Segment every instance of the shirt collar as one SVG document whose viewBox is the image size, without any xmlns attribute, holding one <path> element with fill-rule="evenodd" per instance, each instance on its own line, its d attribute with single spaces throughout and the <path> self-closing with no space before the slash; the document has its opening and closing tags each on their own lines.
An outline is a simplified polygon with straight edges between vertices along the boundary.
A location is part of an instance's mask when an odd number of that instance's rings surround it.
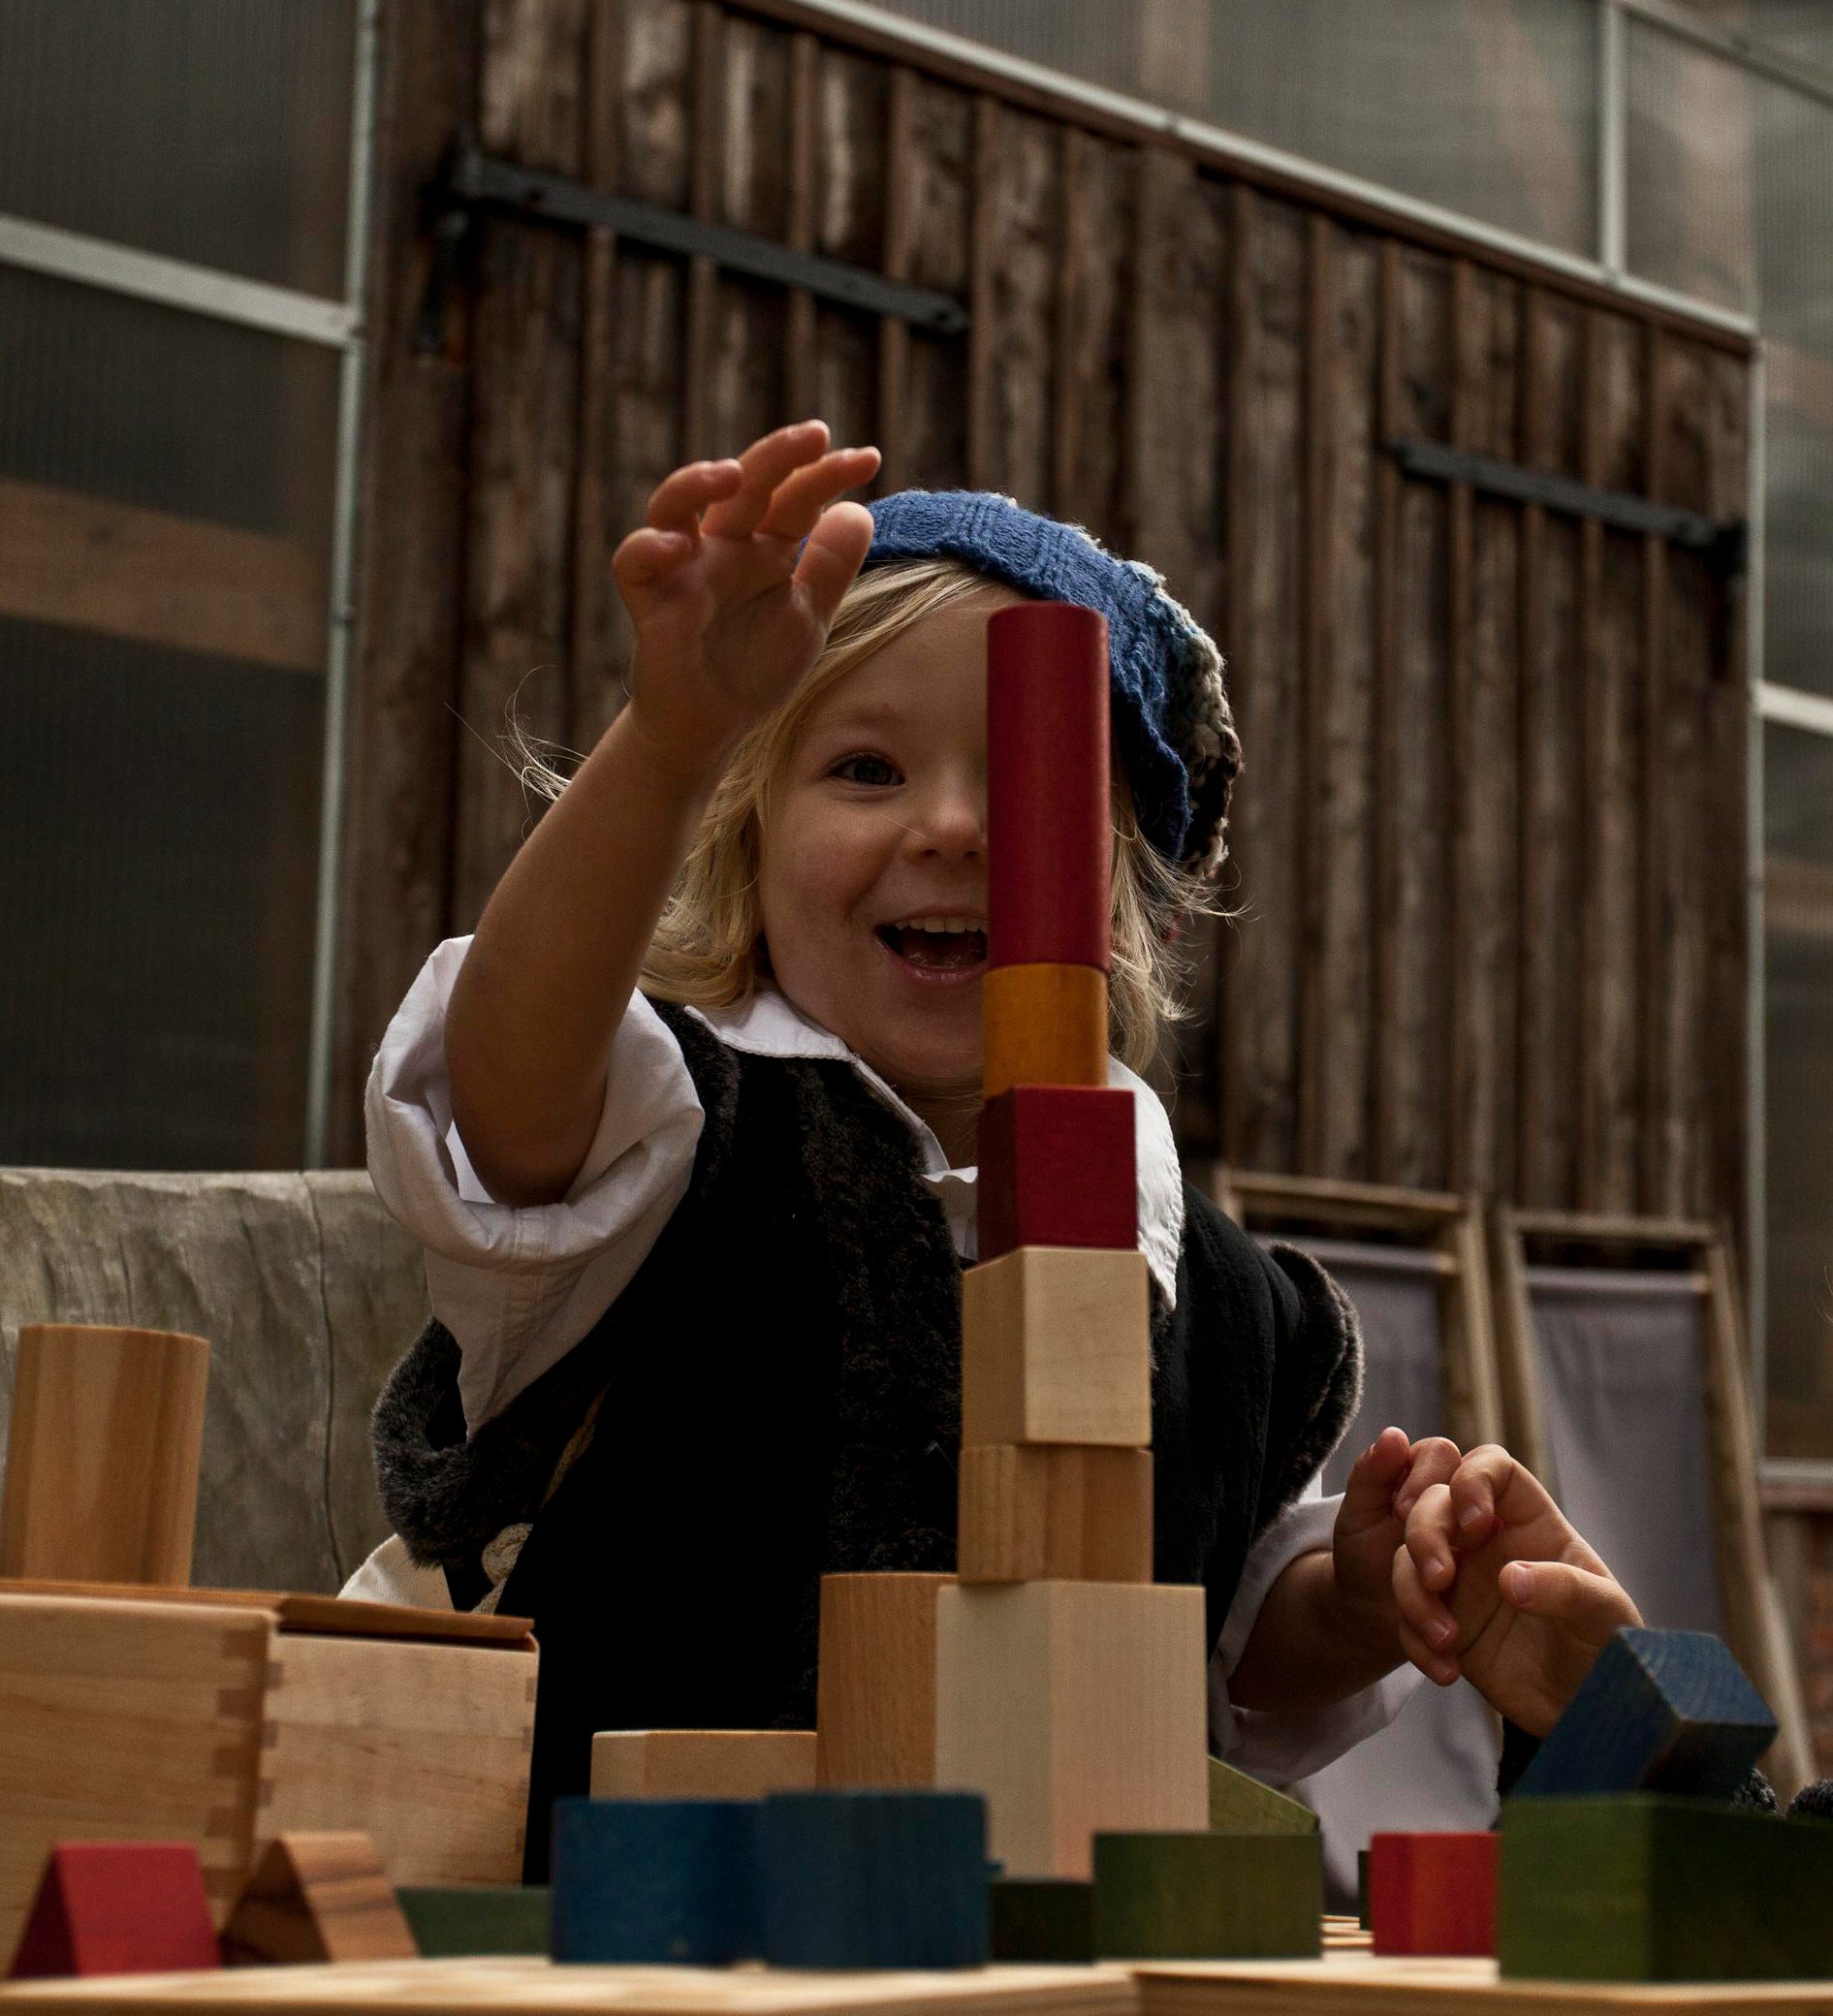
<svg viewBox="0 0 1833 2016">
<path fill-rule="evenodd" d="M 927 1180 L 934 1187 L 950 1223 L 971 1239 L 974 1168 L 952 1168 L 936 1135 L 876 1072 L 851 1052 L 843 1040 L 806 1017 L 775 989 L 758 988 L 744 1000 L 729 1007 L 691 1009 L 728 1047 L 755 1055 L 847 1062 L 871 1090 L 906 1123 L 916 1140 Z M 1109 1057 L 1109 1085 L 1134 1092 L 1139 1245 L 1168 1307 L 1176 1307 L 1178 1262 L 1184 1220 L 1182 1174 L 1168 1117 L 1156 1092 L 1119 1059 Z"/>
</svg>

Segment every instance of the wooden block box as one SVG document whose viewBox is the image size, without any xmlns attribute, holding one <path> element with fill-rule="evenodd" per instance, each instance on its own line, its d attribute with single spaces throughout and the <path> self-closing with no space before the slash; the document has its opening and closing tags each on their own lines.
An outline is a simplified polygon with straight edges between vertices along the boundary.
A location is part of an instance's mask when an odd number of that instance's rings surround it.
<svg viewBox="0 0 1833 2016">
<path fill-rule="evenodd" d="M 537 1656 L 521 1622 L 300 1597 L 215 1591 L 55 1592 L 15 1585 L 0 1593 L 0 1952 L 10 1951 L 51 1844 L 60 1840 L 162 1839 L 196 1843 L 213 1910 L 221 1924 L 267 1841 L 280 1832 L 365 1832 L 394 1881 L 515 1882 L 521 1874 Z"/>
<path fill-rule="evenodd" d="M 1151 1581 L 1153 1570 L 1153 1458 L 1149 1449 L 1092 1445 L 1001 1444 L 962 1449 L 960 1474 L 959 1572 L 961 1581 L 994 1583 L 1043 1580 Z"/>
<path fill-rule="evenodd" d="M 1196 1587 L 1082 1582 L 1037 1582 L 1008 1587 L 957 1585 L 938 1592 L 936 1643 L 936 1781 L 939 1786 L 982 1791 L 989 1799 L 991 1853 L 1011 1876 L 1090 1876 L 1095 1832 L 1199 1832 L 1208 1824 L 1207 1713 L 1204 1591 Z"/>
<path fill-rule="evenodd" d="M 1151 1441 L 1149 1287 L 1146 1261 L 1139 1251 L 1027 1246 L 966 1271 L 963 1278 L 963 1443 L 1077 1443 L 1146 1447 Z"/>
</svg>

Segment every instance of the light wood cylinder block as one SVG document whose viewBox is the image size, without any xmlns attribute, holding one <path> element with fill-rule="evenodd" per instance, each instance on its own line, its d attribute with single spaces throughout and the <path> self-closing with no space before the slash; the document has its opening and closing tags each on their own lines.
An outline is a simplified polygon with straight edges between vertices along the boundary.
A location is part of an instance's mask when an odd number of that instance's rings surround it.
<svg viewBox="0 0 1833 2016">
<path fill-rule="evenodd" d="M 1105 1086 L 1108 1081 L 1108 1001 L 1106 973 L 1090 965 L 1042 963 L 991 967 L 983 977 L 983 1097 L 992 1100 L 1017 1085 Z"/>
<path fill-rule="evenodd" d="M 936 1703 L 936 1606 L 941 1591 L 955 1584 L 953 1576 L 932 1573 L 858 1573 L 824 1576 L 821 1581 L 817 1701 L 817 1779 L 828 1786 L 932 1786 L 935 1784 Z"/>
<path fill-rule="evenodd" d="M 960 1473 L 959 1573 L 963 1583 L 1076 1580 L 1149 1583 L 1153 1578 L 1153 1459 L 1150 1449 L 1072 1445 L 998 1445 L 963 1447 Z"/>
<path fill-rule="evenodd" d="M 4 1495 L 0 1499 L 0 1576 L 22 1579 L 180 1586 L 190 1581 L 210 1346 L 202 1337 L 127 1328 L 42 1325 L 21 1328 L 12 1405 Z"/>
</svg>

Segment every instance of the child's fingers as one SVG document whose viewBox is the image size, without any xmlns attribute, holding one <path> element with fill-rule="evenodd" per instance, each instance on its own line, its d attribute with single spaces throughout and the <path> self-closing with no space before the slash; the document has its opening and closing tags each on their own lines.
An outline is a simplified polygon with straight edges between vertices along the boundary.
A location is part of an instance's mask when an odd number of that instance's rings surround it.
<svg viewBox="0 0 1833 2016">
<path fill-rule="evenodd" d="M 736 460 L 698 461 L 675 470 L 652 492 L 646 511 L 647 525 L 656 529 L 694 533 L 702 514 L 720 499 L 732 494 L 743 482 L 743 472 Z"/>
<path fill-rule="evenodd" d="M 1399 1638 L 1402 1650 L 1410 1662 L 1438 1686 L 1450 1686 L 1460 1677 L 1461 1667 L 1454 1654 L 1437 1652 L 1403 1621 L 1399 1628 Z"/>
<path fill-rule="evenodd" d="M 1499 1445 L 1487 1443 L 1466 1455 L 1450 1484 L 1458 1547 L 1469 1550 L 1486 1543 L 1506 1516 L 1510 1524 L 1522 1524 L 1542 1508 L 1536 1499 L 1544 1496 L 1535 1484 L 1533 1503 L 1521 1483 L 1534 1484 L 1530 1472 L 1523 1471 L 1509 1453 Z"/>
<path fill-rule="evenodd" d="M 1392 1571 L 1392 1591 L 1404 1623 L 1436 1653 L 1442 1653 L 1454 1643 L 1457 1633 L 1456 1622 L 1448 1607 L 1425 1581 L 1416 1562 L 1405 1548 L 1397 1551 Z"/>
<path fill-rule="evenodd" d="M 704 529 L 716 537 L 747 538 L 763 520 L 776 489 L 796 469 L 819 459 L 827 450 L 830 433 L 825 423 L 816 419 L 781 428 L 751 444 L 738 459 L 743 476 L 740 485 L 706 515 Z"/>
<path fill-rule="evenodd" d="M 838 502 L 823 513 L 809 535 L 794 576 L 807 596 L 811 613 L 823 629 L 831 623 L 842 597 L 858 573 L 872 539 L 872 520 L 864 505 Z"/>
<path fill-rule="evenodd" d="M 799 542 L 810 534 L 823 510 L 847 490 L 869 482 L 876 472 L 881 458 L 876 447 L 833 451 L 816 462 L 795 471 L 778 487 L 757 530 L 761 533 Z"/>
<path fill-rule="evenodd" d="M 1404 1528 L 1404 1551 L 1413 1562 L 1425 1589 L 1441 1591 L 1456 1580 L 1457 1565 L 1453 1550 L 1453 1517 L 1451 1492 L 1445 1484 L 1438 1484 L 1429 1487 L 1410 1510 Z"/>
<path fill-rule="evenodd" d="M 1404 1431 L 1390 1426 L 1383 1431 L 1356 1461 L 1344 1484 L 1343 1500 L 1336 1523 L 1340 1533 L 1358 1534 L 1383 1525 L 1395 1512 L 1394 1492 L 1397 1481 L 1406 1474 L 1412 1448 Z"/>
<path fill-rule="evenodd" d="M 1614 1579 L 1565 1562 L 1547 1561 L 1507 1563 L 1498 1580 L 1501 1594 L 1511 1607 L 1528 1615 L 1549 1619 L 1566 1626 L 1579 1637 L 1601 1646 L 1619 1627 L 1641 1624 L 1640 1615 L 1629 1596 Z"/>
<path fill-rule="evenodd" d="M 691 534 L 644 528 L 627 536 L 617 548 L 612 562 L 613 576 L 618 587 L 626 596 L 658 581 L 672 571 L 693 552 L 696 544 Z"/>
<path fill-rule="evenodd" d="M 1456 1443 L 1444 1436 L 1424 1438 L 1410 1447 L 1410 1463 L 1395 1494 L 1393 1511 L 1404 1520 L 1427 1489 L 1436 1484 L 1448 1483 L 1462 1462 L 1462 1452 Z"/>
</svg>

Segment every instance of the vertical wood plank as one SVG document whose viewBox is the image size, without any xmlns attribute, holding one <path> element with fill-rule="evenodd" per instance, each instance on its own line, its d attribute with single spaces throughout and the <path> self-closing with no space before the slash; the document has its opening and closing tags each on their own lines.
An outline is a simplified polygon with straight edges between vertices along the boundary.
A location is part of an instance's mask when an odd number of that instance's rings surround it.
<svg viewBox="0 0 1833 2016">
<path fill-rule="evenodd" d="M 1379 251 L 1377 240 L 1341 230 L 1334 234 L 1320 324 L 1321 355 L 1316 362 L 1321 540 L 1315 550 L 1322 575 L 1308 592 L 1324 606 L 1313 706 L 1319 723 L 1310 791 L 1314 806 L 1314 858 L 1318 864 L 1316 1033 L 1312 1068 L 1317 1075 L 1315 1134 L 1307 1166 L 1320 1175 L 1364 1181 L 1374 1174 L 1370 1127 L 1376 892 L 1377 567 L 1379 466 L 1392 460 L 1380 453 L 1378 419 Z"/>
<path fill-rule="evenodd" d="M 906 282 L 911 274 L 917 224 L 914 201 L 917 177 L 915 170 L 917 77 L 906 65 L 894 66 L 888 82 L 886 130 L 884 269 L 888 278 Z M 876 439 L 882 458 L 876 488 L 883 494 L 904 487 L 908 456 L 905 411 L 910 364 L 908 325 L 896 316 L 885 316 L 879 326 Z"/>
<path fill-rule="evenodd" d="M 975 217 L 974 173 L 979 103 L 967 93 L 923 78 L 910 87 L 910 145 L 899 168 L 907 184 L 903 198 L 908 279 L 978 303 L 978 295 L 970 278 Z M 946 338 L 909 332 L 899 408 L 900 486 L 956 488 L 971 482 L 968 442 L 978 338 Z"/>
<path fill-rule="evenodd" d="M 710 222 L 717 219 L 723 176 L 723 139 L 720 121 L 721 75 L 726 16 L 716 0 L 690 0 L 691 90 L 688 105 L 690 142 L 686 165 L 688 205 L 695 218 Z M 705 459 L 713 454 L 711 387 L 714 313 L 719 282 L 717 268 L 710 257 L 696 255 L 688 261 L 681 433 L 686 457 Z"/>
<path fill-rule="evenodd" d="M 814 35 L 801 31 L 792 38 L 790 57 L 787 167 L 785 200 L 785 241 L 793 251 L 812 251 L 815 236 L 817 102 L 820 44 Z M 785 314 L 783 408 L 788 422 L 818 416 L 813 361 L 815 315 L 813 299 L 803 289 L 791 289 L 786 294 Z"/>
<path fill-rule="evenodd" d="M 1242 1167 L 1278 1172 L 1295 1167 L 1297 1044 L 1295 987 L 1301 930 L 1299 669 L 1302 649 L 1303 426 L 1307 228 L 1303 212 L 1237 184 L 1233 190 L 1230 402 L 1233 413 L 1253 418 L 1228 434 L 1228 642 L 1233 654 L 1233 696 L 1248 767 L 1233 824 L 1242 912 L 1225 976 L 1225 1154 Z"/>
<path fill-rule="evenodd" d="M 1666 664 L 1667 554 L 1664 541 L 1650 535 L 1641 542 L 1641 646 L 1643 767 L 1641 855 L 1641 1100 L 1638 1190 L 1643 1211 L 1679 1213 L 1688 1155 L 1683 1127 L 1671 1107 L 1672 1076 L 1686 1036 L 1674 1018 L 1688 1014 L 1671 992 L 1681 979 L 1687 949 L 1677 936 L 1680 922 L 1671 809 L 1676 787 L 1670 761 L 1686 759 Z M 1661 331 L 1652 326 L 1643 331 L 1645 481 L 1650 497 L 1667 502 L 1669 431 L 1666 422 L 1669 349 Z"/>
<path fill-rule="evenodd" d="M 1381 453 L 1376 462 L 1375 503 L 1375 803 L 1372 835 L 1375 912 L 1371 958 L 1371 985 L 1375 1007 L 1368 1055 L 1370 1155 L 1375 1178 L 1392 1181 L 1399 1126 L 1392 1037 L 1401 983 L 1399 783 L 1401 769 L 1399 680 L 1400 598 L 1398 574 L 1401 476 L 1391 454 Z M 1383 448 L 1398 437 L 1402 405 L 1401 259 L 1399 243 L 1388 237 L 1380 242 L 1377 267 L 1376 436 Z"/>
<path fill-rule="evenodd" d="M 1473 1065 L 1471 818 L 1479 784 L 1472 772 L 1474 751 L 1471 734 L 1471 581 L 1474 499 L 1470 484 L 1454 483 L 1448 487 L 1447 589 L 1448 593 L 1447 809 L 1451 865 L 1443 950 L 1451 1002 L 1446 1032 L 1445 1180 L 1449 1187 L 1466 1191 L 1477 1185 L 1474 1141 L 1476 1088 Z M 1451 441 L 1456 448 L 1472 448 L 1477 433 L 1473 315 L 1474 276 L 1468 259 L 1451 264 L 1449 316 Z"/>
<path fill-rule="evenodd" d="M 1126 460 L 1133 431 L 1128 425 L 1128 300 L 1134 308 L 1130 379 L 1144 424 L 1156 427 L 1166 407 L 1157 373 L 1175 376 L 1187 362 L 1201 370 L 1213 346 L 1198 337 L 1195 360 L 1186 356 L 1196 302 L 1180 315 L 1179 225 L 1193 234 L 1206 228 L 1210 215 L 1199 200 L 1193 164 L 1179 162 L 1170 182 L 1157 150 L 1125 149 L 1067 126 L 1062 129 L 1060 173 L 1062 216 L 1052 403 L 1051 486 L 1055 514 L 1083 525 L 1106 543 L 1122 547 L 1131 536 L 1124 518 L 1132 498 Z M 1189 593 L 1187 542 L 1168 524 L 1154 524 L 1154 533 L 1179 541 L 1155 560 L 1182 593 Z M 1200 379 L 1186 393 L 1191 415 L 1214 413 Z M 1164 487 L 1175 493 L 1183 456 L 1164 464 Z M 1182 520 L 1175 507 L 1157 517 Z"/>
<path fill-rule="evenodd" d="M 1329 1087 L 1331 1061 L 1324 1043 L 1323 944 L 1327 898 L 1339 866 L 1330 847 L 1321 790 L 1327 768 L 1325 743 L 1329 691 L 1327 658 L 1330 637 L 1328 583 L 1332 510 L 1330 326 L 1335 281 L 1335 232 L 1327 217 L 1315 212 L 1308 218 L 1303 387 L 1302 613 L 1298 708 L 1301 740 L 1298 875 L 1299 929 L 1295 1017 L 1296 1067 L 1296 1166 L 1302 1173 L 1322 1174 L 1323 1109 Z"/>
<path fill-rule="evenodd" d="M 1050 122 L 981 98 L 976 122 L 973 324 L 971 333 L 969 457 L 974 488 L 997 489 L 1035 509 L 1050 509 L 1055 297 L 1060 224 L 1059 149 Z"/>
<path fill-rule="evenodd" d="M 346 759 L 346 825 L 340 891 L 339 979 L 328 1150 L 335 1164 L 361 1164 L 363 1151 L 363 1090 L 374 1050 L 424 958 L 449 928 L 466 524 L 471 389 L 468 306 L 459 291 L 451 298 L 447 348 L 436 356 L 419 354 L 415 334 L 433 253 L 421 200 L 456 126 L 476 116 L 481 39 L 481 0 L 399 0 L 384 12 L 373 232 L 365 319 L 368 332 L 359 603 Z"/>
<path fill-rule="evenodd" d="M 823 51 L 819 74 L 816 249 L 827 256 L 868 267 L 881 267 L 887 252 L 887 125 L 890 78 L 885 66 L 829 47 Z M 868 316 L 816 303 L 814 362 L 816 405 L 839 443 L 870 442 L 878 414 L 879 323 Z"/>
<path fill-rule="evenodd" d="M 578 238 L 503 219 L 482 225 L 473 359 L 475 384 L 465 641 L 459 709 L 466 731 L 459 743 L 453 922 L 468 930 L 517 848 L 531 815 L 519 776 L 503 754 L 512 716 L 540 742 L 560 742 L 566 734 L 579 358 L 584 253 Z M 486 10 L 480 128 L 486 147 L 528 165 L 576 175 L 581 148 L 585 0 L 490 0 Z"/>
</svg>

